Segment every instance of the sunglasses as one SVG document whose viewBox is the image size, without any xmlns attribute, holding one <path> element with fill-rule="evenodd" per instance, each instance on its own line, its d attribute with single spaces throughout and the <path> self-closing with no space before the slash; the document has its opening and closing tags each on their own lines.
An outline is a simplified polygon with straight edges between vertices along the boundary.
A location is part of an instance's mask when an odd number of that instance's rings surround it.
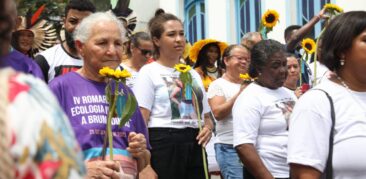
<svg viewBox="0 0 366 179">
<path fill-rule="evenodd" d="M 152 55 L 152 50 L 140 49 L 142 48 L 137 47 L 136 48 L 140 50 L 143 56 L 144 55 L 145 56 L 149 54 L 150 55 Z"/>
</svg>

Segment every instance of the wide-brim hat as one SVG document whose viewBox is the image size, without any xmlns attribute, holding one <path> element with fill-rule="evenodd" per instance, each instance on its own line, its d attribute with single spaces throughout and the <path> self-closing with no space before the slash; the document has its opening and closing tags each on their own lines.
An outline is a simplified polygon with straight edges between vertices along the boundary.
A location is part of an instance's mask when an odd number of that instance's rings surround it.
<svg viewBox="0 0 366 179">
<path fill-rule="evenodd" d="M 210 44 L 214 43 L 217 44 L 220 50 L 220 55 L 222 56 L 224 52 L 224 51 L 228 46 L 228 44 L 224 42 L 219 41 L 214 39 L 202 39 L 204 40 L 200 40 L 195 43 L 194 44 L 191 48 L 190 51 L 189 56 L 191 60 L 191 61 L 196 62 L 198 57 L 198 55 L 202 48 L 207 45 Z"/>
</svg>

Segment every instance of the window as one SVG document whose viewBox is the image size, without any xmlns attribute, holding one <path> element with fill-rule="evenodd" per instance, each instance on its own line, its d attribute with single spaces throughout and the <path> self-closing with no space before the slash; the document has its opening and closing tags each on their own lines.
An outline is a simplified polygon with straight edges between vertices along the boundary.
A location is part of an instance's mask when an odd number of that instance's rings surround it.
<svg viewBox="0 0 366 179">
<path fill-rule="evenodd" d="M 253 32 L 258 30 L 261 17 L 261 1 L 259 0 L 236 0 L 236 7 L 237 19 L 237 23 L 239 26 L 238 35 L 239 43 L 241 38 L 245 33 L 249 32 Z"/>
<path fill-rule="evenodd" d="M 305 24 L 312 18 L 316 15 L 318 14 L 325 4 L 330 3 L 330 0 L 299 0 L 297 1 L 298 11 L 298 18 L 299 25 L 303 25 Z M 318 37 L 324 24 L 317 23 L 310 33 L 309 35 L 313 38 Z"/>
<path fill-rule="evenodd" d="M 185 27 L 186 37 L 189 42 L 193 44 L 195 42 L 201 39 L 205 39 L 205 7 L 204 0 L 186 0 L 184 1 L 185 7 Z"/>
</svg>

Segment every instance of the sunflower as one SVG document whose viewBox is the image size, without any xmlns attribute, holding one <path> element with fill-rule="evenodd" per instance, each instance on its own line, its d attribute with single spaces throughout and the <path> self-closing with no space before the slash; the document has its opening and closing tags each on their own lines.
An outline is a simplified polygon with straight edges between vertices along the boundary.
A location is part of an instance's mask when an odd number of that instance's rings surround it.
<svg viewBox="0 0 366 179">
<path fill-rule="evenodd" d="M 251 80 L 251 78 L 248 73 L 244 73 L 246 74 L 240 74 L 240 76 L 239 77 L 244 80 Z"/>
<path fill-rule="evenodd" d="M 340 7 L 334 4 L 327 3 L 329 4 L 325 4 L 324 7 L 326 10 L 327 11 L 335 12 L 340 13 L 344 12 L 342 11 L 344 10 Z"/>
<path fill-rule="evenodd" d="M 99 70 L 99 74 L 104 77 L 110 77 L 114 75 L 114 70 L 108 67 L 103 67 L 103 68 Z"/>
<path fill-rule="evenodd" d="M 189 65 L 181 64 L 176 64 L 174 68 L 178 71 L 182 73 L 187 73 L 190 69 L 191 71 L 191 67 Z"/>
<path fill-rule="evenodd" d="M 243 74 L 239 74 L 241 75 L 239 76 L 244 82 L 245 83 L 249 84 L 250 83 L 257 79 L 258 78 L 253 78 L 247 73 Z"/>
<path fill-rule="evenodd" d="M 277 23 L 279 20 L 279 13 L 277 11 L 273 10 L 269 10 L 271 9 L 268 10 L 263 14 L 262 19 L 262 23 L 265 27 L 269 28 L 273 28 Z"/>
<path fill-rule="evenodd" d="M 314 40 L 310 38 L 307 38 L 303 40 L 301 44 L 303 49 L 304 49 L 306 53 L 311 54 L 313 54 L 314 53 L 316 49 L 316 45 Z"/>
<path fill-rule="evenodd" d="M 221 42 L 217 40 L 211 39 L 203 39 L 205 40 L 200 40 L 195 43 L 194 44 L 190 49 L 189 54 L 189 58 L 190 58 L 192 62 L 196 63 L 198 56 L 199 53 L 202 48 L 206 45 L 212 43 L 216 43 L 219 47 L 220 51 L 220 55 L 222 55 L 227 46 L 229 45 L 224 42 Z"/>
<path fill-rule="evenodd" d="M 114 71 L 114 77 L 117 79 L 126 78 L 131 77 L 131 75 L 125 68 L 124 70 L 120 71 L 122 70 L 118 70 Z"/>
</svg>

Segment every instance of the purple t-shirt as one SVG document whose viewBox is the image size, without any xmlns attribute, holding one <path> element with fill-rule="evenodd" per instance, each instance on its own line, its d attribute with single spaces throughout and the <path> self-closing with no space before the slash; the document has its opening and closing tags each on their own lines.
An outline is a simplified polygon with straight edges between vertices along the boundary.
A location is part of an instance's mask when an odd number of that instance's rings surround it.
<svg viewBox="0 0 366 179">
<path fill-rule="evenodd" d="M 8 54 L 0 57 L 0 68 L 8 67 L 12 67 L 14 70 L 28 74 L 32 74 L 32 75 L 41 79 L 44 80 L 44 77 L 42 72 L 40 68 L 37 63 L 30 58 L 18 51 L 14 49 L 13 51 Z"/>
<path fill-rule="evenodd" d="M 97 82 L 86 79 L 76 72 L 71 72 L 69 73 L 58 77 L 51 81 L 49 86 L 56 96 L 65 112 L 69 118 L 77 139 L 84 153 L 85 160 L 93 160 L 100 159 L 105 134 L 108 109 L 109 105 L 106 99 L 105 92 L 106 83 Z M 147 129 L 142 116 L 140 110 L 136 110 L 131 119 L 122 129 L 118 127 L 119 122 L 118 118 L 112 118 L 113 148 L 114 160 L 120 161 L 124 173 L 129 174 L 136 175 L 137 171 L 137 167 L 136 162 L 128 152 L 126 149 L 128 145 L 128 134 L 131 132 L 141 133 L 145 135 L 148 144 L 148 140 Z M 127 91 L 131 91 L 127 86 L 126 88 L 121 85 L 120 87 L 126 95 Z M 109 153 L 107 149 L 107 157 Z"/>
</svg>

